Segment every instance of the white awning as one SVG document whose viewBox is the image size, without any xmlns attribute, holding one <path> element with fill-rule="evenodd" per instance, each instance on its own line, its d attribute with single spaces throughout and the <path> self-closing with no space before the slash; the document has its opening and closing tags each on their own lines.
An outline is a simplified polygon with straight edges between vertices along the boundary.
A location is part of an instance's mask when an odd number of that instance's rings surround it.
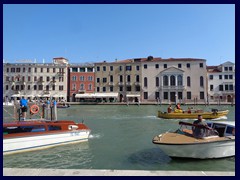
<svg viewBox="0 0 240 180">
<path fill-rule="evenodd" d="M 83 94 L 76 94 L 75 98 L 97 98 L 112 97 L 118 97 L 118 93 L 85 93 Z"/>
<path fill-rule="evenodd" d="M 36 97 L 33 95 L 27 95 L 27 97 Z"/>
<path fill-rule="evenodd" d="M 20 94 L 14 94 L 10 97 L 20 97 Z"/>
<path fill-rule="evenodd" d="M 127 94 L 126 97 L 140 97 L 140 94 Z"/>
<path fill-rule="evenodd" d="M 41 97 L 50 97 L 50 95 L 48 94 L 46 94 Z"/>
</svg>

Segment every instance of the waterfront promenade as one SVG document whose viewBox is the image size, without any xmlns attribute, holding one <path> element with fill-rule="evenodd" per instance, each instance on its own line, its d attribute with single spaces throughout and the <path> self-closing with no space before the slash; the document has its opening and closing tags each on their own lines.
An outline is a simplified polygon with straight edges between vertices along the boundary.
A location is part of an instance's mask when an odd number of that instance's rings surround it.
<svg viewBox="0 0 240 180">
<path fill-rule="evenodd" d="M 163 105 L 176 104 L 174 103 L 166 103 L 150 102 L 143 102 L 137 103 L 139 102 L 65 102 L 66 104 L 75 105 Z M 221 102 L 220 104 L 217 102 L 212 102 L 208 104 L 211 105 L 217 105 L 221 106 L 222 105 L 235 105 L 235 103 L 227 102 Z M 202 102 L 200 102 L 196 104 L 192 103 L 186 103 L 183 105 L 204 105 L 208 106 L 209 105 Z"/>
<path fill-rule="evenodd" d="M 45 169 L 15 168 L 3 168 L 3 176 L 235 176 L 235 172 L 213 171 L 159 171 L 139 170 L 105 170 L 87 169 Z"/>
</svg>

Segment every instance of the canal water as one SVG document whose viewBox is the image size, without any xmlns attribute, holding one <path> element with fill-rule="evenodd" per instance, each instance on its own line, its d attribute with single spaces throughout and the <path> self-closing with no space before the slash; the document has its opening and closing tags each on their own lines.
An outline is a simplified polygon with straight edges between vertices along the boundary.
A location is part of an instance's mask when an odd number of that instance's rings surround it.
<svg viewBox="0 0 240 180">
<path fill-rule="evenodd" d="M 177 130 L 179 120 L 169 120 L 157 118 L 157 110 L 166 111 L 167 106 L 151 105 L 128 105 L 73 105 L 69 108 L 58 110 L 58 119 L 65 119 L 74 120 L 77 122 L 84 122 L 92 131 L 88 142 L 74 144 L 56 147 L 48 149 L 11 155 L 7 155 L 3 157 L 3 166 L 10 168 L 47 168 L 70 169 L 107 169 L 130 170 L 167 170 L 204 171 L 235 171 L 235 157 L 219 159 L 207 160 L 181 159 L 173 159 L 169 157 L 164 153 L 157 146 L 152 143 L 152 138 L 157 135 L 166 131 Z M 229 114 L 222 120 L 235 121 L 235 106 L 222 106 L 194 106 L 195 109 L 200 109 L 209 110 L 213 108 L 230 110 Z M 4 112 L 5 122 L 10 121 L 9 114 L 13 108 L 9 107 L 4 109 L 9 113 Z M 189 106 L 182 106 L 183 109 L 187 109 Z M 191 123 L 193 120 L 189 120 Z"/>
</svg>

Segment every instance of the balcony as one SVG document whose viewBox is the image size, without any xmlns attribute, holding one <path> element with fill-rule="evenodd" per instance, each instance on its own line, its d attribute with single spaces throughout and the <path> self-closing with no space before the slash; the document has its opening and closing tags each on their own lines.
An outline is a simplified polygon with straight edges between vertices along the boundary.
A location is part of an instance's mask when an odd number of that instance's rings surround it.
<svg viewBox="0 0 240 180">
<path fill-rule="evenodd" d="M 57 76 L 64 76 L 65 72 L 57 72 Z"/>
<path fill-rule="evenodd" d="M 162 86 L 158 88 L 160 89 L 158 90 L 182 90 L 182 92 L 185 88 L 185 86 Z"/>
<path fill-rule="evenodd" d="M 135 84 L 134 82 L 135 86 L 140 86 L 142 84 L 139 82 L 135 82 Z"/>
<path fill-rule="evenodd" d="M 126 86 L 131 86 L 133 84 L 130 82 L 126 82 Z"/>
<path fill-rule="evenodd" d="M 119 82 L 118 84 L 119 86 L 123 86 L 125 84 L 123 82 Z"/>
<path fill-rule="evenodd" d="M 114 86 L 114 82 L 109 82 L 109 84 L 108 82 L 109 86 Z"/>
<path fill-rule="evenodd" d="M 50 91 L 48 90 L 44 90 L 43 93 L 46 94 L 50 94 Z"/>
</svg>

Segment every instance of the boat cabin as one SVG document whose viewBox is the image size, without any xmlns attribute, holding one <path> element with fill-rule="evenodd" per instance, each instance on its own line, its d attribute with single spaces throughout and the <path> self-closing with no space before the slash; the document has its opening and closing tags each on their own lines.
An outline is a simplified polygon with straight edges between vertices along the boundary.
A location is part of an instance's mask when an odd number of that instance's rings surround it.
<svg viewBox="0 0 240 180">
<path fill-rule="evenodd" d="M 35 121 L 18 121 L 10 123 L 4 123 L 3 128 L 3 132 L 4 138 L 15 136 L 31 135 L 36 134 L 46 133 L 50 133 L 58 131 L 69 131 L 79 129 L 89 129 L 83 124 L 77 124 L 73 121 L 63 121 L 65 120 L 59 121 L 44 121 L 38 120 L 40 121 L 33 120 Z"/>
</svg>

